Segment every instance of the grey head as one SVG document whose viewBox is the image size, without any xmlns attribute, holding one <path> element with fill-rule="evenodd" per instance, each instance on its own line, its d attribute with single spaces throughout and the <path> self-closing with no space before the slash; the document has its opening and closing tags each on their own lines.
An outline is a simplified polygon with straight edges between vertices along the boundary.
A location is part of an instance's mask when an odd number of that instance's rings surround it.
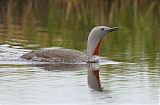
<svg viewBox="0 0 160 105">
<path fill-rule="evenodd" d="M 113 31 L 115 31 L 119 29 L 119 27 L 112 27 L 112 28 L 104 26 L 97 26 L 95 27 L 91 30 L 90 35 L 91 35 L 98 38 L 102 38 L 109 33 Z"/>
<path fill-rule="evenodd" d="M 115 31 L 119 29 L 119 27 L 112 27 L 112 28 L 104 26 L 97 26 L 93 28 L 89 34 L 88 38 L 87 49 L 87 56 L 88 54 L 89 58 L 92 58 L 92 56 L 97 55 L 99 55 L 99 46 L 101 41 L 103 37 L 107 35 L 109 33 L 113 31 Z"/>
</svg>

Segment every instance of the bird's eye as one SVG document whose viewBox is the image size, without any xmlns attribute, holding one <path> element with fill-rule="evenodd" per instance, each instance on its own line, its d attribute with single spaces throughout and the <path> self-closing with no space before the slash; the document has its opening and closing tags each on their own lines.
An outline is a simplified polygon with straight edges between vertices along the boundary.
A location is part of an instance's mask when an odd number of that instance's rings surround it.
<svg viewBox="0 0 160 105">
<path fill-rule="evenodd" d="M 104 28 L 101 28 L 101 31 L 104 31 Z"/>
</svg>

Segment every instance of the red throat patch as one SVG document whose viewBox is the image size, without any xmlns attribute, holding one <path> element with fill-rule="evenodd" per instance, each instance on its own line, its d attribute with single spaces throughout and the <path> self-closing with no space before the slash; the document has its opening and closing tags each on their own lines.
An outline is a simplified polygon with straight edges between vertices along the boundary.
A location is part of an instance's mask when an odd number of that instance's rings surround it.
<svg viewBox="0 0 160 105">
<path fill-rule="evenodd" d="M 93 55 L 99 55 L 100 45 L 101 40 L 100 40 L 97 45 L 93 53 Z"/>
</svg>

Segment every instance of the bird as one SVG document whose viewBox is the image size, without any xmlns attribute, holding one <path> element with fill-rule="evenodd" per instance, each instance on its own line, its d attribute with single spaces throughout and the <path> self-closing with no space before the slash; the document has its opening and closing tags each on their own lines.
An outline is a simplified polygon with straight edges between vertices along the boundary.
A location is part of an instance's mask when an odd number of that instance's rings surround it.
<svg viewBox="0 0 160 105">
<path fill-rule="evenodd" d="M 119 27 L 110 27 L 112 28 L 105 26 L 95 26 L 90 32 L 88 37 L 87 48 L 87 52 L 86 54 L 83 52 L 77 50 L 61 48 L 45 48 L 33 51 L 32 51 L 21 56 L 20 58 L 27 60 L 42 62 L 47 62 L 64 63 L 79 63 L 83 62 L 90 63 L 95 63 L 99 62 L 100 44 L 104 36 L 105 36 L 109 33 L 113 31 L 115 31 L 119 29 Z"/>
</svg>

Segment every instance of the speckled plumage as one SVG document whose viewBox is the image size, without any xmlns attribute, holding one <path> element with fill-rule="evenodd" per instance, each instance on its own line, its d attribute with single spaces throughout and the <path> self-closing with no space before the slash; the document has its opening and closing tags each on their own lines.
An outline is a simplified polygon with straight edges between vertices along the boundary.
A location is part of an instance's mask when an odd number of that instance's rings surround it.
<svg viewBox="0 0 160 105">
<path fill-rule="evenodd" d="M 87 60 L 87 55 L 85 53 L 75 50 L 67 49 L 63 49 L 59 48 L 55 49 L 54 48 L 52 49 L 42 49 L 30 52 L 30 53 L 25 54 L 22 56 L 20 57 L 27 60 L 37 61 L 44 62 L 61 62 L 74 63 L 83 62 Z"/>
</svg>

